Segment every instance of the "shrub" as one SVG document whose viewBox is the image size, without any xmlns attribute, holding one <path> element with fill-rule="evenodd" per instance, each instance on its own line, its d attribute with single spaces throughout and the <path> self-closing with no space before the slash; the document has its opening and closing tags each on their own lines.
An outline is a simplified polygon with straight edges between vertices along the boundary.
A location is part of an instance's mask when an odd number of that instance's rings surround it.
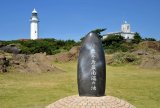
<svg viewBox="0 0 160 108">
<path fill-rule="evenodd" d="M 142 39 L 139 33 L 135 33 L 134 38 L 133 40 L 132 38 L 132 43 L 136 43 L 137 44 L 142 41 Z"/>
<path fill-rule="evenodd" d="M 113 59 L 113 60 L 112 64 L 114 65 L 127 64 L 125 63 L 139 64 L 140 62 L 140 58 L 139 57 L 135 55 L 130 53 L 125 53 L 122 52 L 114 54 Z"/>
<path fill-rule="evenodd" d="M 120 35 L 109 35 L 105 40 L 104 39 L 102 43 L 106 53 L 110 53 L 109 54 L 121 51 L 124 52 L 128 51 L 128 45 L 125 45 L 126 42 L 124 41 L 124 37 L 123 37 Z"/>
<path fill-rule="evenodd" d="M 156 41 L 156 39 L 152 38 L 145 38 L 144 41 Z"/>
</svg>

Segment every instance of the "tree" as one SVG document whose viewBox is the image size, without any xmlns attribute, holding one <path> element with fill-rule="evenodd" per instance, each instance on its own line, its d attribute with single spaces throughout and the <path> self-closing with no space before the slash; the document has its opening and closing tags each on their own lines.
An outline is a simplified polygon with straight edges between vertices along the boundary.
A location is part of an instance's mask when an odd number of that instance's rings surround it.
<svg viewBox="0 0 160 108">
<path fill-rule="evenodd" d="M 107 28 L 103 28 L 101 29 L 97 29 L 90 31 L 96 33 L 97 33 L 100 39 L 102 38 L 101 32 L 105 31 L 106 29 Z"/>
<path fill-rule="evenodd" d="M 134 40 L 133 38 L 132 43 L 134 43 L 138 44 L 142 39 L 139 33 L 136 32 L 134 36 Z"/>
<path fill-rule="evenodd" d="M 107 28 L 104 28 L 100 29 L 96 29 L 89 32 L 92 32 L 98 34 L 98 35 L 101 40 L 102 37 L 101 32 L 105 31 L 106 29 Z M 80 41 L 82 42 L 85 37 L 85 36 L 81 38 Z"/>
<path fill-rule="evenodd" d="M 96 33 L 99 35 L 102 34 L 100 33 L 106 30 L 106 28 L 101 28 L 103 29 L 97 29 L 90 31 Z"/>
</svg>

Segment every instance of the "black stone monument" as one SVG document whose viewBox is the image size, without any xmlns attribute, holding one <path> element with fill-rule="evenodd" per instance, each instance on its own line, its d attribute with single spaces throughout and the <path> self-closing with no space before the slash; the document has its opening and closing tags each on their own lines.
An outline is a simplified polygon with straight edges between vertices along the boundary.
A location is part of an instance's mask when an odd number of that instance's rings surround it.
<svg viewBox="0 0 160 108">
<path fill-rule="evenodd" d="M 93 32 L 91 32 L 87 34 L 87 35 L 84 39 L 82 43 L 82 45 L 79 54 L 78 62 L 78 66 L 77 70 L 78 72 L 77 76 L 78 82 L 78 87 L 79 95 L 82 96 L 94 96 L 98 97 L 99 96 L 103 96 L 105 95 L 105 91 L 106 75 L 106 70 L 105 57 L 104 52 L 101 41 L 97 34 Z"/>
</svg>

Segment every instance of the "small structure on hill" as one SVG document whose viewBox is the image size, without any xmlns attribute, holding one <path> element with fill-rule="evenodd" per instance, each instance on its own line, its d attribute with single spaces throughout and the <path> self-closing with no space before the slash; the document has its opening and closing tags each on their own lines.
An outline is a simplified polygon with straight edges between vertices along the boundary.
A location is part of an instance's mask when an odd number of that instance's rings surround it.
<svg viewBox="0 0 160 108">
<path fill-rule="evenodd" d="M 124 39 L 128 40 L 129 39 L 130 40 L 134 38 L 135 32 L 131 32 L 131 27 L 129 23 L 128 24 L 126 20 L 121 26 L 121 31 L 119 32 L 114 32 L 108 33 L 104 35 L 103 34 L 103 39 L 105 39 L 110 35 L 120 35 L 124 37 Z"/>
</svg>

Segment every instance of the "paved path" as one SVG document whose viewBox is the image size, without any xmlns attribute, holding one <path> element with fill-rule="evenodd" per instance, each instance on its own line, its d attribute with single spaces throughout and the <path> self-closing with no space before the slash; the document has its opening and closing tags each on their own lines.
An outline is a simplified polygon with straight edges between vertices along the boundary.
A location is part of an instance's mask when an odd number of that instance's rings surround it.
<svg viewBox="0 0 160 108">
<path fill-rule="evenodd" d="M 112 96 L 108 96 L 96 97 L 81 97 L 77 95 L 72 96 L 66 97 L 55 102 L 47 106 L 46 108 L 137 108 L 127 102 L 125 101 Z"/>
</svg>

